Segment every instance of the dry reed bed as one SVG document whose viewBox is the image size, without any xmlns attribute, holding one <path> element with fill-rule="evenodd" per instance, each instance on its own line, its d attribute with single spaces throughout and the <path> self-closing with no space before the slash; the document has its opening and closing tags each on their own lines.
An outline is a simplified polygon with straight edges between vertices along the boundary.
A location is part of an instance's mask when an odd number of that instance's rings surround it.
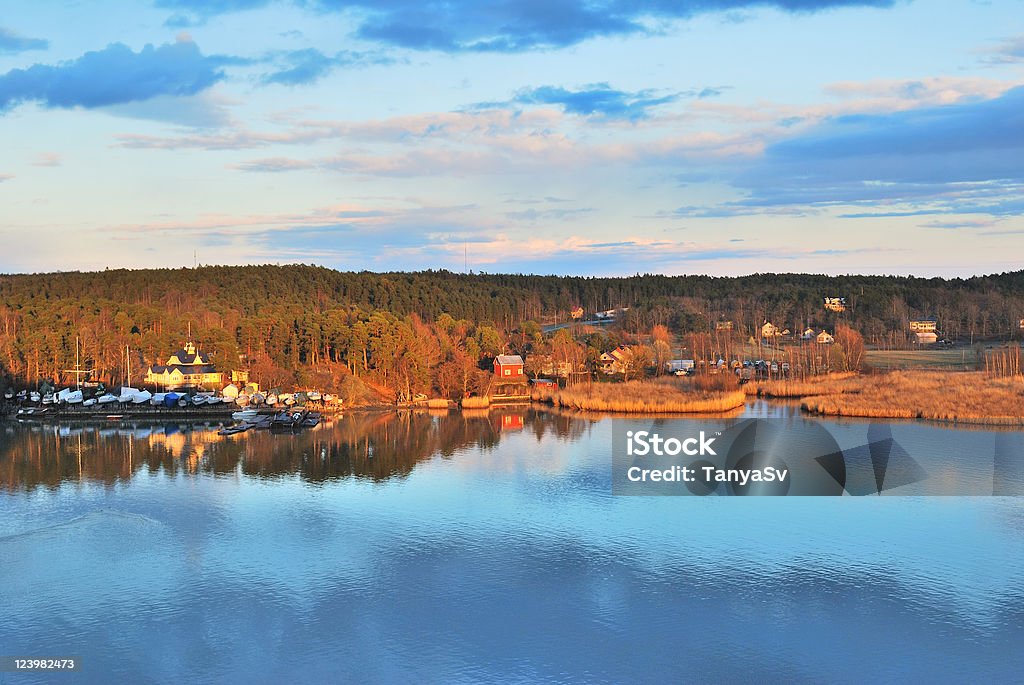
<svg viewBox="0 0 1024 685">
<path fill-rule="evenodd" d="M 1002 425 L 1024 425 L 1024 382 L 1019 378 L 994 378 L 982 372 L 910 372 L 904 371 L 850 379 L 833 384 L 821 383 L 824 392 L 803 398 L 802 410 L 823 415 L 876 418 L 917 418 L 947 422 Z M 858 390 L 850 390 L 854 382 L 860 386 Z"/>
<path fill-rule="evenodd" d="M 855 372 L 838 372 L 825 375 L 809 377 L 802 380 L 792 380 L 788 379 L 750 383 L 744 387 L 748 394 L 756 394 L 763 397 L 784 398 L 798 398 L 814 395 L 827 395 L 859 392 L 863 390 L 865 377 Z"/>
<path fill-rule="evenodd" d="M 559 390 L 535 390 L 531 399 L 556 407 L 585 411 L 621 413 L 675 413 L 680 414 L 725 412 L 743 406 L 746 394 L 741 390 L 693 390 L 689 384 L 668 380 L 655 381 L 634 381 L 626 383 L 597 383 Z"/>
<path fill-rule="evenodd" d="M 490 403 L 489 398 L 485 396 L 476 396 L 472 397 L 466 397 L 461 400 L 461 407 L 468 409 L 476 409 L 489 407 Z"/>
</svg>

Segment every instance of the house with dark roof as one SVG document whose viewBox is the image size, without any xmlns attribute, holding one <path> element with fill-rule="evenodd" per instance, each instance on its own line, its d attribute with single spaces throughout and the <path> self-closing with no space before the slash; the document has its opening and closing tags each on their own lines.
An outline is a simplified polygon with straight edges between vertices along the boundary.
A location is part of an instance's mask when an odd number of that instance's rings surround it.
<svg viewBox="0 0 1024 685">
<path fill-rule="evenodd" d="M 223 383 L 223 374 L 217 371 L 209 357 L 198 350 L 190 340 L 182 349 L 172 354 L 165 365 L 152 365 L 147 371 L 145 382 L 168 390 L 188 388 L 217 388 Z"/>
</svg>

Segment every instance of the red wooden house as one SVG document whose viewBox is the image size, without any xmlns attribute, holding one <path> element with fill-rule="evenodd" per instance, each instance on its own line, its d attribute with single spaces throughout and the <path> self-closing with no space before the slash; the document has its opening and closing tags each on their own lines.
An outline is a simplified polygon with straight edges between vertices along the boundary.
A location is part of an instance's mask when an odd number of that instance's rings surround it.
<svg viewBox="0 0 1024 685">
<path fill-rule="evenodd" d="M 517 355 L 499 355 L 493 360 L 494 372 L 501 380 L 514 381 L 520 381 L 525 379 L 524 370 L 524 362 L 521 356 Z"/>
</svg>

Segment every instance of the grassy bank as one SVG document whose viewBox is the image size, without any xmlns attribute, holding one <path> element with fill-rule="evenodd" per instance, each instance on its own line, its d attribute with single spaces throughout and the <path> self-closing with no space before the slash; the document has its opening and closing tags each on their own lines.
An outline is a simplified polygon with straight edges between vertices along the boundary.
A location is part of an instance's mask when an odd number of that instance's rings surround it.
<svg viewBox="0 0 1024 685">
<path fill-rule="evenodd" d="M 811 384 L 814 393 L 803 398 L 802 407 L 805 411 L 821 415 L 878 418 L 916 418 L 948 422 L 1001 425 L 1024 425 L 1024 381 L 1020 378 L 994 378 L 982 372 L 949 373 L 918 371 L 901 371 L 884 374 L 825 380 Z"/>
<path fill-rule="evenodd" d="M 861 391 L 866 377 L 854 372 L 843 372 L 811 377 L 800 380 L 792 380 L 786 379 L 770 381 L 760 381 L 748 383 L 744 387 L 747 393 L 769 398 L 800 398 L 812 395 L 835 394 L 841 394 Z"/>
<path fill-rule="evenodd" d="M 651 381 L 635 381 L 624 383 L 595 383 L 558 390 L 533 390 L 532 399 L 555 407 L 586 411 L 624 413 L 710 413 L 725 412 L 743 406 L 745 399 L 745 392 L 735 389 L 702 389 L 681 379 L 662 379 Z"/>
</svg>

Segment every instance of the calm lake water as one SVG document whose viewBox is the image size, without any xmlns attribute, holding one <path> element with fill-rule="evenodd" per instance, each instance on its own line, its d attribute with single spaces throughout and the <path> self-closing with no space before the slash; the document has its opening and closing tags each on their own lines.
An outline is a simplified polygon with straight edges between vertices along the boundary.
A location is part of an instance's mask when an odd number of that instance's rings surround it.
<svg viewBox="0 0 1024 685">
<path fill-rule="evenodd" d="M 180 683 L 383 682 L 448 683 L 493 682 L 850 682 L 903 680 L 942 682 L 1021 681 L 1024 668 L 1024 497 L 613 497 L 611 462 L 613 419 L 508 410 L 489 414 L 353 414 L 299 435 L 249 433 L 222 439 L 210 425 L 88 427 L 0 424 L 0 655 L 78 656 L 82 670 L 53 676 L 0 672 L 0 682 Z M 904 427 L 923 443 L 954 445 L 967 433 L 924 423 Z M 947 465 L 954 476 L 992 486 L 983 460 Z M 805 421 L 788 408 L 754 404 L 746 414 Z M 865 431 L 863 423 L 830 424 L 837 431 Z"/>
</svg>

